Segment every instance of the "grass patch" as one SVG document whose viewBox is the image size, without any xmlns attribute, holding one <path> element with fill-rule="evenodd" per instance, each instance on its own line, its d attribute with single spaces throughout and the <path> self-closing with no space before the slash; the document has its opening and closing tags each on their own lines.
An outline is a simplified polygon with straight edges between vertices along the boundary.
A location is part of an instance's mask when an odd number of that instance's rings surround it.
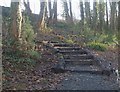
<svg viewBox="0 0 120 92">
<path fill-rule="evenodd" d="M 56 25 L 55 23 L 53 27 L 58 28 L 65 31 L 69 31 L 72 27 L 73 25 L 68 24 L 64 22 L 57 22 Z"/>
<path fill-rule="evenodd" d="M 95 42 L 90 42 L 92 43 L 88 43 L 87 46 L 95 50 L 103 51 L 107 50 L 107 45 L 101 43 Z"/>
<path fill-rule="evenodd" d="M 29 57 L 24 53 L 20 53 L 16 51 L 17 53 L 16 54 L 14 53 L 10 55 L 11 54 L 2 54 L 4 55 L 4 59 L 8 61 L 7 62 L 20 63 L 29 63 L 34 64 L 35 63 L 34 59 L 33 59 Z M 22 56 L 22 54 L 23 54 L 23 55 Z"/>
<path fill-rule="evenodd" d="M 66 39 L 65 42 L 72 44 L 74 44 L 74 41 L 71 39 Z"/>
<path fill-rule="evenodd" d="M 39 59 L 41 58 L 41 54 L 36 51 L 32 50 L 30 50 L 26 52 L 27 54 L 34 58 Z"/>
<path fill-rule="evenodd" d="M 6 52 L 6 50 L 4 50 L 3 55 L 3 60 L 5 63 L 9 62 L 10 63 L 15 67 L 21 69 L 29 69 L 34 66 L 35 66 L 37 62 L 41 57 L 40 53 L 36 51 L 32 50 L 25 51 L 15 50 L 9 48 Z"/>
</svg>

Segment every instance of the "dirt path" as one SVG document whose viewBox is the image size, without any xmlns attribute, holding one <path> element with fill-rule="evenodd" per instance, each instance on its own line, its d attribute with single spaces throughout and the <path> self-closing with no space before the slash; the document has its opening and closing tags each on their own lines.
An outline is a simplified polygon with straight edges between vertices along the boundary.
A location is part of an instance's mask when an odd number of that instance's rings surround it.
<svg viewBox="0 0 120 92">
<path fill-rule="evenodd" d="M 110 79 L 106 78 L 106 76 L 91 74 L 85 74 L 75 73 L 71 73 L 71 75 L 63 80 L 59 85 L 57 85 L 56 89 L 59 90 L 116 90 L 118 89 L 117 85 L 118 84 L 114 82 L 116 81 L 111 81 Z"/>
<path fill-rule="evenodd" d="M 118 85 L 116 79 L 116 78 L 112 77 L 115 75 L 112 72 L 108 71 L 104 73 L 100 66 L 98 66 L 96 62 L 93 58 L 93 57 L 88 54 L 87 52 L 80 48 L 74 45 L 73 46 L 65 43 L 64 44 L 58 43 L 52 43 L 53 48 L 55 48 L 57 52 L 58 53 L 62 54 L 63 58 L 62 57 L 62 62 L 61 59 L 58 63 L 58 66 L 54 69 L 58 69 L 58 67 L 65 71 L 68 71 L 69 73 L 69 78 L 68 76 L 63 79 L 56 87 L 55 89 L 58 90 L 118 90 Z M 63 62 L 63 64 L 60 63 Z"/>
</svg>

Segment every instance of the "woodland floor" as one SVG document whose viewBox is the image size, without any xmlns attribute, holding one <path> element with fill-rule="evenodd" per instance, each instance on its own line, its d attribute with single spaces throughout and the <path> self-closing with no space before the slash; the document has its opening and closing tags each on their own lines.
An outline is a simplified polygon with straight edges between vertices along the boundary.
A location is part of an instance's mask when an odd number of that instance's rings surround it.
<svg viewBox="0 0 120 92">
<path fill-rule="evenodd" d="M 3 63 L 4 68 L 4 72 L 5 71 L 9 73 L 7 75 L 3 75 L 3 79 L 5 82 L 3 84 L 3 89 L 16 90 L 32 90 L 36 89 L 39 90 L 43 90 L 56 89 L 56 86 L 60 83 L 61 83 L 62 80 L 71 75 L 69 73 L 53 74 L 55 73 L 51 72 L 51 69 L 55 63 L 55 56 L 51 54 L 51 52 L 47 50 L 44 50 L 47 48 L 42 48 L 44 49 L 43 52 L 44 52 L 42 58 L 35 66 L 28 70 L 17 69 L 17 68 L 13 66 L 9 63 Z M 104 58 L 109 61 L 109 60 L 114 62 L 112 62 L 115 68 L 117 66 L 116 64 L 118 57 L 117 58 L 118 53 L 117 55 L 117 50 L 115 49 L 112 50 L 109 50 L 104 52 L 96 51 L 91 50 L 94 52 L 100 57 Z M 48 59 L 45 59 L 46 58 Z"/>
<path fill-rule="evenodd" d="M 25 67 L 23 63 L 23 66 L 21 66 L 25 68 L 19 68 L 15 66 L 11 63 L 6 60 L 3 61 L 3 86 L 2 88 L 6 90 L 36 90 L 34 89 L 41 90 L 45 90 L 56 89 L 61 82 L 71 74 L 69 72 L 56 74 L 51 71 L 51 69 L 56 62 L 56 57 L 55 55 L 51 53 L 51 51 L 46 48 L 47 47 L 43 47 L 45 46 L 41 47 L 40 52 L 42 52 L 42 58 L 38 61 L 37 61 L 36 65 L 30 68 L 26 69 L 26 65 Z M 112 63 L 113 67 L 117 67 L 118 58 L 118 54 L 117 49 L 111 49 L 111 48 L 104 52 L 92 50 L 90 51 L 96 53 L 94 54 L 109 61 Z M 53 39 L 55 39 L 57 40 L 54 36 Z M 21 67 L 20 65 L 19 67 Z"/>
<path fill-rule="evenodd" d="M 41 90 L 48 90 L 52 88 L 53 89 L 60 81 L 61 80 L 66 76 L 67 76 L 67 73 L 61 74 L 63 73 L 59 74 L 53 74 L 55 73 L 51 72 L 51 69 L 55 63 L 55 56 L 51 54 L 51 52 L 47 50 L 45 49 L 47 48 L 42 47 L 42 49 L 40 50 L 42 53 L 42 57 L 35 65 L 35 66 L 30 67 L 26 69 L 26 65 L 22 64 L 23 65 L 22 68 L 20 64 L 20 66 L 17 66 L 12 63 L 10 63 L 4 60 L 3 63 L 3 87 L 1 87 L 5 90 L 36 90 L 34 89 Z"/>
<path fill-rule="evenodd" d="M 94 53 L 95 53 L 95 55 L 102 58 L 106 60 L 110 63 L 112 63 L 112 67 L 116 69 L 118 66 L 118 49 L 116 48 L 107 48 L 109 49 L 103 52 L 101 51 L 90 50 Z"/>
</svg>

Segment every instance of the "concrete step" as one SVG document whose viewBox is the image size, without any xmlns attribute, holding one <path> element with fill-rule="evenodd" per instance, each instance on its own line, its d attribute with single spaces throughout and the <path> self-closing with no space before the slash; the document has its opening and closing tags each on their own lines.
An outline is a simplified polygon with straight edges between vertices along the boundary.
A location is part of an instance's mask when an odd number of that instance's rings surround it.
<svg viewBox="0 0 120 92">
<path fill-rule="evenodd" d="M 95 58 L 91 55 L 83 54 L 81 55 L 65 55 L 63 56 L 65 60 L 66 59 L 78 59 L 76 60 L 81 59 L 93 59 Z"/>
<path fill-rule="evenodd" d="M 60 42 L 53 41 L 49 41 L 50 44 L 58 43 Z"/>
<path fill-rule="evenodd" d="M 57 47 L 74 47 L 79 45 L 74 44 L 62 43 L 52 43 L 51 42 L 52 46 Z"/>
<path fill-rule="evenodd" d="M 63 70 L 68 71 L 74 72 L 85 73 L 91 73 L 102 74 L 102 70 L 97 66 L 93 65 L 88 66 L 86 65 L 87 66 L 77 65 L 66 65 L 65 69 Z"/>
<path fill-rule="evenodd" d="M 85 50 L 73 51 L 69 50 L 65 51 L 62 51 L 58 50 L 58 53 L 66 54 L 70 55 L 68 54 L 88 54 Z"/>
<path fill-rule="evenodd" d="M 62 50 L 82 50 L 82 48 L 78 47 L 54 47 L 55 49 Z"/>
<path fill-rule="evenodd" d="M 71 59 L 65 59 L 65 61 L 64 59 L 65 63 L 69 64 L 78 65 L 91 65 L 95 62 L 91 59 L 80 60 L 78 59 L 79 60 L 75 59 L 77 60 Z"/>
</svg>

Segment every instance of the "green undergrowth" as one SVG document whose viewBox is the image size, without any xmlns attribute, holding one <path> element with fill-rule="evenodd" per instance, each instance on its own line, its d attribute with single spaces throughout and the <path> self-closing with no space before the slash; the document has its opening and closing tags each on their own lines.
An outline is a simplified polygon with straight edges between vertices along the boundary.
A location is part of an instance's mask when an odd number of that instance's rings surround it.
<svg viewBox="0 0 120 92">
<path fill-rule="evenodd" d="M 72 40 L 75 42 L 76 42 L 84 46 L 89 46 L 89 47 L 97 50 L 104 51 L 106 50 L 108 46 L 113 47 L 111 48 L 116 48 L 116 47 L 119 43 L 118 44 L 119 40 L 118 39 L 119 37 L 116 32 L 112 31 L 114 32 L 107 32 L 110 30 L 101 30 L 103 31 L 96 30 L 96 31 L 86 26 L 85 26 L 84 30 L 81 30 L 80 26 L 78 25 L 80 24 L 76 24 L 74 25 L 72 31 L 74 28 L 74 33 L 76 36 L 76 38 Z M 75 40 L 77 38 L 78 39 L 80 40 L 74 41 Z M 70 34 L 72 34 L 71 32 Z"/>
<path fill-rule="evenodd" d="M 68 25 L 66 23 L 62 22 L 57 22 L 54 26 L 58 28 L 64 28 L 62 29 L 67 28 L 68 28 Z"/>
<path fill-rule="evenodd" d="M 96 50 L 103 51 L 107 50 L 107 45 L 102 43 L 94 42 L 90 42 L 92 43 L 88 43 L 87 46 L 91 48 Z"/>
<path fill-rule="evenodd" d="M 27 54 L 36 59 L 36 60 L 41 58 L 41 54 L 37 51 L 33 50 L 30 50 L 26 52 Z"/>
<path fill-rule="evenodd" d="M 67 43 L 74 44 L 74 40 L 70 37 L 67 38 L 66 37 L 64 41 Z"/>
<path fill-rule="evenodd" d="M 37 61 L 39 61 L 41 57 L 40 51 L 39 53 L 36 49 L 35 51 L 35 42 L 34 42 L 36 35 L 33 29 L 33 25 L 32 27 L 31 22 L 28 16 L 24 15 L 23 18 L 24 20 L 22 26 L 21 39 L 17 40 L 12 38 L 14 38 L 14 37 L 7 35 L 5 35 L 9 38 L 4 38 L 3 43 L 2 41 L 3 47 L 3 58 L 4 56 L 3 60 L 4 64 L 9 63 L 10 63 L 14 66 L 19 66 L 22 70 L 22 67 L 26 67 L 24 66 L 30 67 L 35 65 Z"/>
<path fill-rule="evenodd" d="M 72 44 L 75 42 L 71 39 L 66 39 L 65 42 Z"/>
<path fill-rule="evenodd" d="M 58 21 L 60 22 L 58 22 L 52 26 L 55 28 L 58 28 L 65 31 L 69 31 L 72 27 L 74 25 L 68 24 L 64 22 Z"/>
<path fill-rule="evenodd" d="M 79 22 L 72 24 L 68 24 L 63 21 L 60 21 L 56 23 L 53 27 L 53 28 L 58 29 L 58 32 L 60 36 L 64 38 L 63 41 L 71 44 L 79 44 L 81 46 L 86 46 L 93 49 L 101 51 L 103 51 L 107 50 L 107 47 L 117 48 L 115 47 L 118 45 L 119 39 L 118 41 L 119 36 L 116 35 L 118 34 L 114 31 L 106 30 L 107 29 L 98 30 L 100 29 L 96 30 L 94 28 L 90 27 L 89 26 L 85 24 L 84 26 L 84 30 L 82 30 L 82 28 Z"/>
<path fill-rule="evenodd" d="M 31 62 L 32 64 L 32 60 L 33 62 L 35 58 L 36 60 L 40 58 L 41 58 L 41 56 L 39 52 L 32 50 L 26 51 L 14 50 L 10 50 L 6 52 L 2 55 L 8 56 L 6 57 L 9 57 L 9 59 L 15 62 Z"/>
<path fill-rule="evenodd" d="M 5 63 L 9 62 L 10 63 L 15 67 L 18 69 L 29 69 L 36 65 L 36 63 L 40 60 L 41 56 L 39 52 L 32 50 L 26 51 L 14 50 L 10 50 L 8 51 L 3 53 L 3 62 Z"/>
</svg>

